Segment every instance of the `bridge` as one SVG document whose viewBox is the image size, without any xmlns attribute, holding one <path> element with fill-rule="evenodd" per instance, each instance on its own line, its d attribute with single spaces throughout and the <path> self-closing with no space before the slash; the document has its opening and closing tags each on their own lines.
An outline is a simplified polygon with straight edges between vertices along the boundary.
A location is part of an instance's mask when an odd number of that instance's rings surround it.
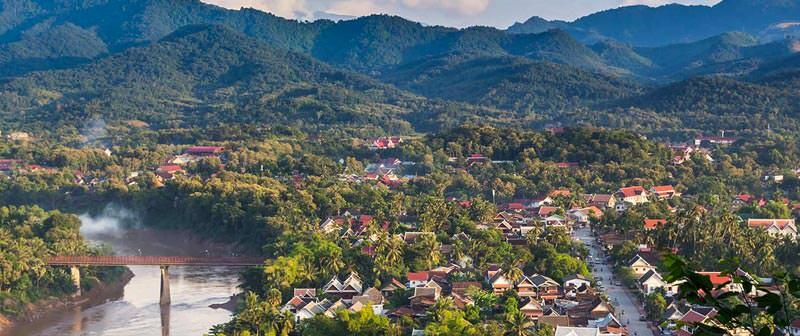
<svg viewBox="0 0 800 336">
<path fill-rule="evenodd" d="M 206 256 L 202 257 L 182 256 L 54 256 L 47 259 L 47 264 L 53 266 L 69 266 L 73 283 L 77 289 L 76 296 L 81 296 L 79 266 L 129 266 L 134 265 L 159 266 L 161 270 L 160 305 L 167 305 L 171 304 L 168 266 L 210 266 L 243 267 L 258 266 L 263 265 L 265 259 L 257 257 L 218 257 Z"/>
</svg>

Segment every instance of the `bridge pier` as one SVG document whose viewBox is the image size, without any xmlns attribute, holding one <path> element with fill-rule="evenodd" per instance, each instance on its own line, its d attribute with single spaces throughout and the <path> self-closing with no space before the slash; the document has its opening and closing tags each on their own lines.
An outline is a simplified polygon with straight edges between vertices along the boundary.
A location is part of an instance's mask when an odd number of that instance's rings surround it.
<svg viewBox="0 0 800 336">
<path fill-rule="evenodd" d="M 81 283 L 80 272 L 78 266 L 74 265 L 70 267 L 70 273 L 72 282 L 76 289 L 74 296 L 81 296 L 82 294 L 81 287 Z"/>
<path fill-rule="evenodd" d="M 170 289 L 169 282 L 169 277 L 168 266 L 161 265 L 160 268 L 161 279 L 160 292 L 160 305 L 170 305 L 171 301 Z"/>
</svg>

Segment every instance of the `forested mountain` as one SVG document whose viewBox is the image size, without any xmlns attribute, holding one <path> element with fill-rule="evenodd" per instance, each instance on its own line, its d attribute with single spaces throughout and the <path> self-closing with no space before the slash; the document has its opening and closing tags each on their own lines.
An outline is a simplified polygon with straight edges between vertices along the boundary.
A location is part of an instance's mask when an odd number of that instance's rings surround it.
<svg viewBox="0 0 800 336">
<path fill-rule="evenodd" d="M 510 110 L 525 114 L 551 114 L 567 109 L 585 106 L 593 102 L 630 96 L 638 92 L 639 88 L 634 84 L 608 76 L 595 74 L 570 67 L 547 62 L 539 62 L 516 57 L 502 56 L 475 56 L 463 54 L 452 54 L 445 56 L 431 58 L 410 63 L 396 68 L 382 78 L 387 81 L 425 96 L 466 102 Z"/>
<path fill-rule="evenodd" d="M 792 114 L 798 92 L 800 42 L 792 38 L 765 43 L 754 27 L 791 13 L 797 0 L 754 2 L 727 0 L 714 7 L 669 6 L 658 8 L 633 7 L 599 13 L 571 23 L 534 19 L 534 34 L 513 34 L 486 26 L 461 29 L 424 25 L 395 16 L 376 15 L 345 21 L 297 22 L 254 10 L 228 10 L 191 0 L 0 0 L 0 84 L 0 114 L 9 122 L 81 122 L 86 116 L 102 116 L 111 120 L 143 119 L 157 126 L 225 122 L 265 122 L 318 128 L 327 125 L 355 126 L 359 129 L 404 132 L 436 128 L 468 121 L 507 123 L 587 122 L 604 125 L 668 125 L 671 129 L 689 125 L 718 129 L 722 124 L 748 127 L 748 118 L 775 120 Z M 662 42 L 687 42 L 655 46 L 653 41 L 641 39 L 639 30 L 607 32 L 601 29 L 575 30 L 581 25 L 598 25 L 616 16 L 618 28 L 635 27 L 624 15 L 634 15 L 649 25 L 673 14 L 690 21 L 694 14 L 679 14 L 683 11 L 707 11 L 708 22 L 687 35 L 676 36 L 684 23 L 664 26 L 651 34 L 669 37 Z M 726 31 L 719 18 L 747 10 L 760 14 L 759 23 L 745 18 L 734 27 L 743 32 Z M 725 120 L 688 124 L 676 117 L 705 115 L 725 116 Z M 587 46 L 588 35 L 603 35 L 599 41 Z M 730 78 L 695 78 L 722 74 Z M 791 120 L 775 127 L 794 127 Z M 615 113 L 620 109 L 635 113 Z"/>
<path fill-rule="evenodd" d="M 511 33 L 525 33 L 538 32 L 546 28 L 558 28 L 567 30 L 585 42 L 594 42 L 608 38 L 638 46 L 660 46 L 670 44 L 691 42 L 707 38 L 727 32 L 740 31 L 768 38 L 783 38 L 785 32 L 796 33 L 792 25 L 780 25 L 789 22 L 797 22 L 800 17 L 800 0 L 724 0 L 714 6 L 689 6 L 673 4 L 654 8 L 646 6 L 631 6 L 603 11 L 580 18 L 574 22 L 548 21 L 535 16 L 524 23 L 518 23 L 508 28 Z"/>
<path fill-rule="evenodd" d="M 0 86 L 0 107 L 6 120 L 60 121 L 81 124 L 89 117 L 97 116 L 112 120 L 138 119 L 159 125 L 207 124 L 217 122 L 252 122 L 294 124 L 310 123 L 318 127 L 331 124 L 373 126 L 389 131 L 404 132 L 411 130 L 410 121 L 419 127 L 464 121 L 470 117 L 483 118 L 498 117 L 502 113 L 494 111 L 491 116 L 481 115 L 488 110 L 443 102 L 433 102 L 380 83 L 365 76 L 336 69 L 297 53 L 277 49 L 221 26 L 188 26 L 149 46 L 133 48 L 121 53 L 75 69 L 40 72 L 12 80 Z M 447 113 L 446 120 L 437 120 L 439 114 Z"/>
</svg>

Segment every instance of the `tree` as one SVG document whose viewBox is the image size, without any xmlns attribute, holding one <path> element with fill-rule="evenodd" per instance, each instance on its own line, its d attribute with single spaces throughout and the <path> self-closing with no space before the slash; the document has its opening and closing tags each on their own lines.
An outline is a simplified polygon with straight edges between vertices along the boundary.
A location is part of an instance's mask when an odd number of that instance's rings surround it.
<svg viewBox="0 0 800 336">
<path fill-rule="evenodd" d="M 645 309 L 647 313 L 648 318 L 653 321 L 660 321 L 662 318 L 667 305 L 666 300 L 660 292 L 655 292 L 648 295 L 645 300 Z"/>
<path fill-rule="evenodd" d="M 786 328 L 797 316 L 800 305 L 800 278 L 790 273 L 781 273 L 773 276 L 774 284 L 764 284 L 744 272 L 736 260 L 723 261 L 723 273 L 733 279 L 728 283 L 714 286 L 708 276 L 695 272 L 695 267 L 679 256 L 669 255 L 665 257 L 664 264 L 668 271 L 664 281 L 671 282 L 681 281 L 679 288 L 678 299 L 685 299 L 690 303 L 713 307 L 718 313 L 710 321 L 693 325 L 697 334 L 714 335 L 725 335 L 729 333 L 742 331 L 759 336 L 772 334 L 776 328 Z M 731 283 L 742 287 L 742 292 L 730 291 L 715 296 L 715 293 Z"/>
<path fill-rule="evenodd" d="M 533 335 L 531 329 L 534 325 L 534 324 L 530 317 L 529 317 L 522 312 L 518 310 L 506 315 L 506 324 L 511 335 L 520 336 L 526 336 Z"/>
<path fill-rule="evenodd" d="M 480 335 L 479 330 L 472 324 L 464 318 L 464 312 L 457 310 L 449 310 L 442 312 L 441 317 L 439 322 L 435 322 L 429 323 L 425 330 L 425 335 L 436 336 L 475 336 Z"/>
</svg>

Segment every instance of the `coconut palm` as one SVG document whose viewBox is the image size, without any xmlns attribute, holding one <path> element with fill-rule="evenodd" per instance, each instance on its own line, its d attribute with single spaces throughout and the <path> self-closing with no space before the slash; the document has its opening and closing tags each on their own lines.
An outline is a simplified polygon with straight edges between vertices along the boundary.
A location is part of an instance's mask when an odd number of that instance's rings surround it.
<svg viewBox="0 0 800 336">
<path fill-rule="evenodd" d="M 506 321 L 507 328 L 511 335 L 522 336 L 526 336 L 533 335 L 531 329 L 534 325 L 534 324 L 530 317 L 529 317 L 520 311 L 516 311 L 506 315 Z"/>
</svg>

